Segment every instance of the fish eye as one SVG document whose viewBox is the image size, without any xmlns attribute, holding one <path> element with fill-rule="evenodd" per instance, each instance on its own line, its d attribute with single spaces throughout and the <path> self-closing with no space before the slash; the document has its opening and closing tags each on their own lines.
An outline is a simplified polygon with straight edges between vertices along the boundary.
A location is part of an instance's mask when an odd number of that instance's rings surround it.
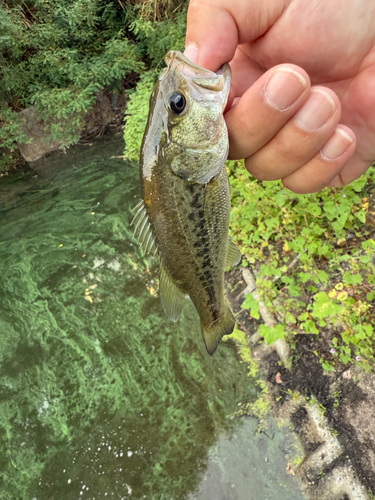
<svg viewBox="0 0 375 500">
<path fill-rule="evenodd" d="M 177 92 L 173 92 L 169 99 L 169 102 L 170 108 L 174 114 L 178 115 L 182 114 L 186 107 L 186 100 L 185 96 L 181 93 L 176 91 Z"/>
</svg>

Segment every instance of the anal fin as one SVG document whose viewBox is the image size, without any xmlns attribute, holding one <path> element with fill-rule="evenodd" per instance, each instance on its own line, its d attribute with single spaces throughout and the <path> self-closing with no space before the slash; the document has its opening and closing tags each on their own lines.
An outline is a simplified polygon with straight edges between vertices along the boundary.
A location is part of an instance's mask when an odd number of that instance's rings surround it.
<svg viewBox="0 0 375 500">
<path fill-rule="evenodd" d="M 160 269 L 159 282 L 160 295 L 161 303 L 165 313 L 170 320 L 174 322 L 178 321 L 182 310 L 183 302 L 185 298 L 185 294 L 181 291 L 170 277 L 165 269 L 161 263 Z"/>
<path fill-rule="evenodd" d="M 240 262 L 242 255 L 240 250 L 235 243 L 234 244 L 230 237 L 229 236 L 228 249 L 228 251 L 226 265 L 227 267 L 231 267 L 236 265 Z"/>
</svg>

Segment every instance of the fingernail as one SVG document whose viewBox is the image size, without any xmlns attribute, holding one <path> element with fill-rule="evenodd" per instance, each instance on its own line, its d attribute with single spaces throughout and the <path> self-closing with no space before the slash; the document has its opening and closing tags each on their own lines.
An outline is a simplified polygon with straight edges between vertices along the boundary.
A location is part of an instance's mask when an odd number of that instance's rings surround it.
<svg viewBox="0 0 375 500">
<path fill-rule="evenodd" d="M 266 86 L 265 92 L 265 96 L 270 105 L 282 111 L 290 107 L 304 91 L 307 87 L 307 82 L 299 73 L 288 68 L 284 68 L 276 71 L 271 77 Z"/>
<path fill-rule="evenodd" d="M 334 114 L 336 107 L 334 100 L 325 92 L 320 90 L 312 90 L 308 99 L 301 109 L 296 114 L 294 117 L 295 122 L 299 125 L 299 127 L 307 131 L 313 131 L 318 129 L 323 126 L 330 117 Z"/>
<path fill-rule="evenodd" d="M 199 49 L 197 45 L 193 43 L 189 43 L 185 49 L 184 54 L 189 60 L 195 64 L 198 62 L 199 54 Z"/>
<path fill-rule="evenodd" d="M 343 154 L 349 147 L 354 142 L 351 136 L 341 129 L 337 128 L 334 133 L 323 147 L 320 152 L 322 157 L 329 160 L 334 160 Z"/>
</svg>

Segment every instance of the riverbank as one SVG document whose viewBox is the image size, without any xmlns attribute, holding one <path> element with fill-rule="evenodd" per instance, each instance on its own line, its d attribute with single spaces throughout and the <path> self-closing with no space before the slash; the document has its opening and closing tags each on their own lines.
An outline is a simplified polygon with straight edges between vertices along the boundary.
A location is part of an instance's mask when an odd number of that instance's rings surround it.
<svg viewBox="0 0 375 500">
<path fill-rule="evenodd" d="M 236 315 L 239 328 L 245 333 L 253 360 L 257 362 L 266 385 L 266 391 L 264 396 L 276 417 L 289 420 L 302 445 L 303 456 L 298 457 L 286 467 L 290 473 L 299 477 L 304 485 L 307 497 L 312 500 L 369 500 L 374 498 L 375 484 L 375 427 L 372 422 L 375 411 L 375 375 L 353 365 L 343 366 L 338 370 L 326 372 L 320 360 L 327 350 L 327 340 L 324 336 L 310 335 L 297 335 L 293 345 L 280 340 L 269 347 L 258 333 L 262 321 L 251 318 L 248 310 L 242 309 L 244 291 L 248 293 L 253 285 L 248 279 L 249 269 L 243 268 L 231 271 L 228 278 L 229 287 L 228 298 Z M 262 310 L 263 321 L 267 322 L 267 310 Z"/>
</svg>

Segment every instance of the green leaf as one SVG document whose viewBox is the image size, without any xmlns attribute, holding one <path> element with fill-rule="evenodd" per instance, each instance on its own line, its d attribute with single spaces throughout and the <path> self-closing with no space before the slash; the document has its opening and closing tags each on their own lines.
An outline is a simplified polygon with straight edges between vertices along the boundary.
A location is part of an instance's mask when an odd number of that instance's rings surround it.
<svg viewBox="0 0 375 500">
<path fill-rule="evenodd" d="M 289 294 L 290 292 L 291 297 L 296 297 L 301 296 L 303 292 L 301 288 L 301 287 L 297 286 L 299 285 L 292 284 L 288 286 Z"/>
<path fill-rule="evenodd" d="M 304 312 L 302 313 L 298 316 L 298 320 L 300 321 L 304 321 L 308 319 L 309 318 L 309 314 L 308 312 Z"/>
<path fill-rule="evenodd" d="M 273 343 L 277 340 L 280 339 L 284 339 L 287 333 L 285 329 L 284 325 L 278 324 L 279 325 L 271 326 L 261 325 L 260 328 L 260 332 L 259 332 L 262 337 L 264 337 L 265 342 L 269 345 Z"/>
<path fill-rule="evenodd" d="M 361 284 L 362 282 L 362 278 L 360 274 L 352 274 L 348 271 L 344 273 L 343 278 L 344 283 L 348 285 L 354 285 Z"/>
<path fill-rule="evenodd" d="M 319 334 L 319 331 L 314 321 L 312 320 L 308 320 L 301 324 L 307 334 Z"/>
<path fill-rule="evenodd" d="M 326 361 L 322 363 L 322 366 L 324 370 L 328 373 L 335 370 L 333 365 L 331 364 L 327 361 Z"/>
<path fill-rule="evenodd" d="M 370 239 L 362 243 L 362 245 L 365 250 L 375 249 L 375 241 L 374 239 Z"/>
<path fill-rule="evenodd" d="M 289 323 L 295 324 L 297 321 L 295 317 L 291 312 L 287 311 L 286 315 L 285 316 L 285 320 L 288 324 Z"/>
<path fill-rule="evenodd" d="M 339 357 L 341 361 L 345 364 L 346 364 L 353 360 L 352 359 L 350 355 L 346 354 L 340 353 L 340 356 Z"/>
<path fill-rule="evenodd" d="M 260 319 L 259 308 L 259 302 L 254 298 L 252 293 L 251 293 L 246 296 L 246 297 L 242 305 L 243 308 L 251 310 L 251 316 L 256 319 Z"/>
<path fill-rule="evenodd" d="M 308 272 L 304 272 L 306 273 L 299 272 L 298 275 L 302 283 L 306 283 L 307 281 L 311 279 L 311 274 Z"/>
<path fill-rule="evenodd" d="M 307 212 L 316 217 L 321 215 L 322 211 L 319 205 L 311 203 L 306 208 L 306 212 Z"/>
<path fill-rule="evenodd" d="M 342 309 L 342 306 L 338 304 L 328 296 L 326 292 L 320 292 L 314 297 L 315 299 L 313 310 L 313 316 L 320 319 L 329 318 L 336 315 L 340 313 Z"/>
<path fill-rule="evenodd" d="M 328 275 L 325 271 L 321 270 L 319 271 L 318 271 L 317 275 L 319 279 L 322 283 L 326 285 L 328 281 L 329 276 Z"/>
<path fill-rule="evenodd" d="M 366 221 L 366 212 L 362 211 L 364 210 L 360 210 L 354 214 L 362 223 L 365 223 Z"/>
<path fill-rule="evenodd" d="M 350 188 L 356 191 L 356 192 L 360 192 L 363 188 L 365 185 L 367 181 L 366 177 L 362 176 L 354 181 L 346 188 L 345 188 L 344 192 L 347 192 Z"/>
</svg>

